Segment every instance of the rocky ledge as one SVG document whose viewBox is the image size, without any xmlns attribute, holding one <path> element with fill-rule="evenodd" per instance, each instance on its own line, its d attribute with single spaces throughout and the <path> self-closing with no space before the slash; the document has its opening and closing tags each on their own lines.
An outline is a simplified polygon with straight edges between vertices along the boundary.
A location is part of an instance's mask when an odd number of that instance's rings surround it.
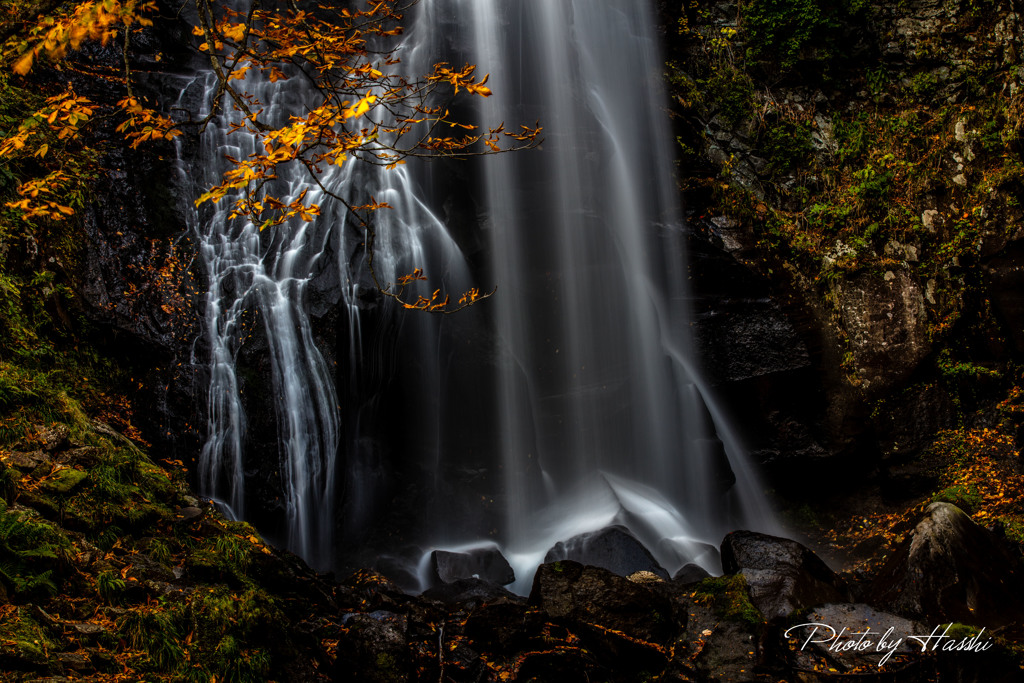
<svg viewBox="0 0 1024 683">
<path fill-rule="evenodd" d="M 559 548 L 568 559 L 551 559 L 537 569 L 529 596 L 516 596 L 498 585 L 512 575 L 496 548 L 475 556 L 435 553 L 435 586 L 421 595 L 406 594 L 382 574 L 362 570 L 339 583 L 265 543 L 250 525 L 226 521 L 209 503 L 191 496 L 175 463 L 154 464 L 129 440 L 101 422 L 43 426 L 0 453 L 3 485 L 0 526 L 0 680 L 450 681 L 835 681 L 1017 680 L 1023 661 L 1020 648 L 1024 573 L 1019 549 L 947 503 L 933 503 L 875 574 L 837 574 L 810 549 L 795 541 L 747 531 L 729 533 L 719 548 L 726 575 L 715 577 L 692 565 L 671 579 L 658 567 L 636 570 L 636 559 L 648 557 L 640 543 L 616 527 Z"/>
</svg>

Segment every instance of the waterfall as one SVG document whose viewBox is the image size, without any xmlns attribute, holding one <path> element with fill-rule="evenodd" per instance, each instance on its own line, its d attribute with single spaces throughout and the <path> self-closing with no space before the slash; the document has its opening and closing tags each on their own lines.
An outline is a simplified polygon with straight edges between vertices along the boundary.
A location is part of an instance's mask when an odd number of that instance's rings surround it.
<svg viewBox="0 0 1024 683">
<path fill-rule="evenodd" d="M 382 352 L 366 341 L 381 337 L 381 321 L 392 321 L 416 370 L 403 411 L 415 410 L 416 418 L 391 425 L 399 430 L 415 424 L 422 476 L 407 475 L 428 502 L 403 539 L 424 549 L 498 543 L 517 571 L 516 590 L 524 591 L 547 550 L 558 541 L 611 524 L 626 525 L 670 572 L 693 560 L 718 569 L 706 549 L 734 527 L 772 529 L 771 514 L 737 436 L 697 370 L 691 341 L 684 226 L 672 177 L 673 164 L 652 10 L 637 0 L 421 0 L 408 17 L 410 30 L 399 55 L 407 74 L 427 73 L 432 62 L 464 60 L 481 65 L 495 94 L 479 106 L 480 123 L 515 125 L 540 120 L 546 131 L 542 149 L 483 159 L 468 166 L 467 196 L 474 193 L 481 207 L 477 231 L 486 237 L 487 262 L 470 262 L 437 214 L 439 170 L 410 165 L 387 170 L 352 162 L 325 170 L 320 182 L 356 205 L 372 196 L 395 208 L 375 213 L 375 269 L 382 283 L 420 267 L 455 295 L 473 285 L 498 286 L 497 296 L 447 321 L 438 316 L 395 310 L 382 301 L 370 332 L 362 299 L 374 296 L 360 245 L 363 237 L 343 207 L 310 184 L 299 169 L 280 169 L 274 192 L 288 202 L 306 191 L 323 213 L 314 223 L 294 222 L 261 232 L 250 221 L 230 218 L 227 204 L 192 212 L 191 220 L 208 286 L 204 304 L 204 337 L 197 345 L 196 362 L 207 369 L 207 434 L 198 464 L 199 487 L 241 519 L 249 515 L 246 413 L 238 367 L 239 352 L 258 324 L 268 360 L 278 437 L 279 470 L 286 545 L 317 567 L 334 563 L 339 510 L 343 504 L 349 526 L 371 526 L 382 496 L 356 446 L 370 428 L 363 412 L 343 406 Z M 254 150 L 254 138 L 230 129 L 223 114 L 204 130 L 188 175 L 198 197 L 228 169 L 225 153 L 241 159 Z M 299 78 L 270 83 L 251 70 L 243 86 L 265 104 L 272 123 L 316 102 Z M 460 369 L 466 327 L 485 328 L 493 343 L 492 377 L 467 379 Z M 336 307 L 343 321 L 344 354 L 324 354 L 313 328 L 312 297 L 320 309 Z M 212 74 L 185 88 L 209 110 L 218 91 Z M 452 414 L 470 404 L 494 416 L 472 425 L 457 421 Z M 472 486 L 449 478 L 452 467 L 484 475 Z M 482 501 L 502 507 L 495 515 Z"/>
<path fill-rule="evenodd" d="M 704 552 L 736 527 L 774 530 L 771 514 L 737 436 L 695 366 L 690 330 L 689 291 L 678 191 L 672 179 L 672 137 L 668 129 L 660 59 L 650 3 L 635 0 L 565 1 L 425 0 L 415 31 L 451 36 L 450 27 L 423 22 L 456 17 L 462 34 L 452 38 L 469 61 L 488 71 L 494 95 L 480 108 L 480 122 L 543 122 L 545 141 L 542 150 L 490 159 L 481 165 L 489 226 L 492 276 L 502 289 L 493 304 L 501 354 L 497 383 L 498 439 L 506 505 L 500 542 L 519 576 L 516 590 L 528 590 L 533 570 L 555 542 L 614 523 L 626 525 L 670 572 L 695 559 L 714 571 L 716 560 Z M 719 481 L 730 468 L 737 482 L 726 493 Z"/>
</svg>

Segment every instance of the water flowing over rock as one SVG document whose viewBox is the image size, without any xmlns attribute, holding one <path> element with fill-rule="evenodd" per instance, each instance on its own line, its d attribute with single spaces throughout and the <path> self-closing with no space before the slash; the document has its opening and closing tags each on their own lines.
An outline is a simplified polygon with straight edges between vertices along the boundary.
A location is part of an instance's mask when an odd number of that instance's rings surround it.
<svg viewBox="0 0 1024 683">
<path fill-rule="evenodd" d="M 669 574 L 656 561 L 650 551 L 623 527 L 613 526 L 596 532 L 581 534 L 565 541 L 557 543 L 544 557 L 544 562 L 548 563 L 563 560 L 571 560 L 586 565 L 601 567 L 621 576 L 627 577 L 636 572 L 647 571 L 667 579 Z"/>
<path fill-rule="evenodd" d="M 1024 610 L 1024 571 L 1019 554 L 1009 550 L 992 533 L 977 525 L 956 506 L 940 502 L 930 504 L 910 536 L 893 554 L 879 573 L 871 588 L 871 602 L 906 616 L 926 619 L 934 623 L 954 621 L 993 628 L 1020 621 Z"/>
</svg>

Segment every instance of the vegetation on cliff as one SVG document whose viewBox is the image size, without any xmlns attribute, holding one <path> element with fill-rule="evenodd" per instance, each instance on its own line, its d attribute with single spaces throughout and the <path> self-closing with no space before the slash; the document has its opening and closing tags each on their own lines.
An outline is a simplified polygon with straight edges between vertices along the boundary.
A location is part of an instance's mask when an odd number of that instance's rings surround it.
<svg viewBox="0 0 1024 683">
<path fill-rule="evenodd" d="M 1017 294 L 1024 209 L 1020 206 L 1024 161 L 1020 124 L 1024 87 L 1021 70 L 1021 19 L 1010 4 L 997 2 L 818 3 L 813 0 L 691 3 L 674 15 L 667 69 L 682 154 L 681 175 L 693 225 L 768 282 L 809 346 L 824 401 L 816 418 L 826 434 L 819 452 L 836 457 L 826 476 L 842 472 L 850 498 L 825 505 L 806 502 L 799 489 L 813 484 L 797 475 L 786 492 L 796 499 L 794 519 L 843 551 L 876 561 L 902 537 L 931 500 L 951 501 L 1019 543 L 1024 503 L 1020 473 L 1022 352 Z M 783 465 L 783 471 L 822 472 L 821 460 Z"/>
</svg>

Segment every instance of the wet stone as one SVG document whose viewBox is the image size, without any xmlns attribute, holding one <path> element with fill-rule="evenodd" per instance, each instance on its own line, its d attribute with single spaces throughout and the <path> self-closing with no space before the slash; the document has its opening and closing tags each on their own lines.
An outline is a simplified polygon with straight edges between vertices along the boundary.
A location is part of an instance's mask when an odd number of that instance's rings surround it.
<svg viewBox="0 0 1024 683">
<path fill-rule="evenodd" d="M 722 563 L 726 574 L 742 573 L 747 581 L 750 598 L 755 607 L 769 620 L 786 616 L 796 610 L 822 604 L 845 602 L 849 599 L 849 590 L 844 581 L 808 548 L 792 540 L 748 531 L 736 531 L 727 535 L 722 544 Z"/>
<path fill-rule="evenodd" d="M 195 507 L 187 507 L 177 510 L 174 514 L 174 523 L 186 523 L 201 518 L 204 514 L 202 509 Z"/>
<path fill-rule="evenodd" d="M 57 653 L 56 657 L 65 668 L 77 671 L 84 671 L 94 668 L 87 654 L 75 652 L 66 652 L 64 653 Z"/>
<path fill-rule="evenodd" d="M 624 527 L 616 525 L 605 528 L 595 532 L 584 533 L 558 543 L 548 551 L 544 559 L 545 563 L 568 560 L 591 566 L 600 567 L 620 576 L 628 576 L 640 571 L 647 571 L 667 580 L 669 576 L 665 569 L 656 561 L 648 549 Z"/>
<path fill-rule="evenodd" d="M 500 586 L 509 584 L 515 581 L 514 571 L 502 554 L 495 548 L 481 548 L 463 552 L 434 551 L 431 555 L 431 567 L 434 579 L 442 583 L 451 583 L 458 580 L 476 578 Z"/>
<path fill-rule="evenodd" d="M 95 636 L 104 632 L 105 628 L 99 624 L 83 623 L 72 624 L 72 628 L 80 635 L 87 636 Z"/>
<path fill-rule="evenodd" d="M 24 471 L 30 471 L 42 464 L 48 464 L 50 461 L 50 457 L 41 451 L 35 451 L 31 452 L 13 452 L 5 456 L 4 460 L 9 465 Z"/>
</svg>

